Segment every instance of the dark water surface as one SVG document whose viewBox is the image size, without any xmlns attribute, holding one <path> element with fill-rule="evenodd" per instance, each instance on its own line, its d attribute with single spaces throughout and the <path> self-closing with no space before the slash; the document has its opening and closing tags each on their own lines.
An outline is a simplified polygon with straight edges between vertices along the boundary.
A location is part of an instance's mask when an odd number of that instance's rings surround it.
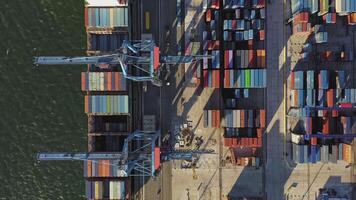
<svg viewBox="0 0 356 200">
<path fill-rule="evenodd" d="M 35 158 L 35 153 L 41 151 L 86 151 L 87 137 L 86 117 L 84 113 L 84 98 L 80 91 L 80 72 L 84 70 L 84 66 L 49 66 L 33 67 L 32 58 L 36 55 L 84 55 L 85 51 L 86 38 L 84 26 L 84 4 L 82 0 L 2 0 L 0 8 L 0 143 L 0 199 L 70 199 L 84 199 L 84 181 L 82 177 L 82 162 L 59 161 L 37 162 Z"/>
</svg>

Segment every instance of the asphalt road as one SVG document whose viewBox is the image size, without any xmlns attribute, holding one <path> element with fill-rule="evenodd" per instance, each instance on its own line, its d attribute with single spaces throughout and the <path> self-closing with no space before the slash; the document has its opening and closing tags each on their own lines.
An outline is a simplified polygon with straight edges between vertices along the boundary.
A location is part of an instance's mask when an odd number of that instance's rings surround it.
<svg viewBox="0 0 356 200">
<path fill-rule="evenodd" d="M 169 44 L 175 44 L 175 38 L 176 34 L 174 20 L 175 22 L 175 15 L 171 14 L 176 12 L 176 1 L 168 0 L 141 0 L 140 4 L 141 6 L 141 16 L 143 16 L 141 27 L 141 33 L 146 34 L 152 34 L 154 41 L 160 48 L 161 54 L 166 54 L 177 55 L 176 47 Z M 171 127 L 171 119 L 173 108 L 170 103 L 172 100 L 175 93 L 173 84 L 167 85 L 167 82 L 173 83 L 175 78 L 172 74 L 175 74 L 176 68 L 171 66 L 171 74 L 162 87 L 155 86 L 150 83 L 147 83 L 147 92 L 143 92 L 142 97 L 143 106 L 142 104 L 143 115 L 156 115 L 157 129 L 160 129 L 163 137 Z M 171 192 L 172 188 L 171 183 L 171 162 L 167 162 L 161 164 L 161 171 L 159 175 L 156 179 L 148 178 L 145 180 L 141 189 L 141 198 L 146 200 L 157 199 L 168 200 L 172 197 Z M 150 12 L 150 28 L 146 30 L 145 23 L 145 12 Z"/>
</svg>

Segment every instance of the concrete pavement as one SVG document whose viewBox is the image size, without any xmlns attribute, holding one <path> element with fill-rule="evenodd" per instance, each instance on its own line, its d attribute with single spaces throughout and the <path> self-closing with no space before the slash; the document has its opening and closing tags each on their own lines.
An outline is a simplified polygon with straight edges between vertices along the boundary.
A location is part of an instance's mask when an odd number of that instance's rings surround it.
<svg viewBox="0 0 356 200">
<path fill-rule="evenodd" d="M 284 0 L 277 0 L 267 4 L 266 18 L 267 38 L 266 36 L 267 44 L 267 93 L 266 102 L 267 114 L 266 147 L 265 186 L 265 191 L 267 199 L 284 199 L 284 185 L 290 172 L 284 159 L 285 131 L 285 102 L 284 94 L 285 52 L 285 45 L 284 38 L 280 37 L 284 35 Z"/>
</svg>

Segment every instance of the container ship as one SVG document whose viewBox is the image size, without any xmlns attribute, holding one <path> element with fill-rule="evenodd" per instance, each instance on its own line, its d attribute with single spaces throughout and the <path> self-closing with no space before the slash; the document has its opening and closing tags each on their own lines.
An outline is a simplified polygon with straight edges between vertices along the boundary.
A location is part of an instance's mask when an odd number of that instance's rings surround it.
<svg viewBox="0 0 356 200">
<path fill-rule="evenodd" d="M 88 152 L 121 152 L 124 139 L 131 133 L 132 127 L 131 121 L 132 111 L 132 106 L 131 101 L 132 95 L 130 82 L 125 79 L 119 66 L 106 66 L 88 65 L 87 72 L 82 72 L 81 79 L 81 88 L 85 96 L 85 112 L 88 117 Z M 127 0 L 115 1 L 107 1 L 89 0 L 85 6 L 85 23 L 87 35 L 87 55 L 100 55 L 114 52 L 121 46 L 123 41 L 129 39 L 129 13 Z M 130 177 L 123 178 L 118 173 L 118 169 L 113 160 L 101 160 L 93 162 L 89 160 L 84 162 L 85 192 L 87 199 L 130 199 L 131 190 Z"/>
</svg>

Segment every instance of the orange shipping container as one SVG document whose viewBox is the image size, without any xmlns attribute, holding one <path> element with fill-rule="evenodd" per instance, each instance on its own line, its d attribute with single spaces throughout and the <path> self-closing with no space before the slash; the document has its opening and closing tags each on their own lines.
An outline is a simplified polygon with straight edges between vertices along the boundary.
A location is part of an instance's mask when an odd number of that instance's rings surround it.
<svg viewBox="0 0 356 200">
<path fill-rule="evenodd" d="M 347 144 L 343 144 L 343 160 L 349 163 L 353 162 L 352 161 L 351 156 L 351 146 Z"/>
<path fill-rule="evenodd" d="M 312 137 L 311 140 L 311 145 L 317 145 L 317 138 L 316 137 Z"/>
<path fill-rule="evenodd" d="M 121 77 L 119 76 L 119 72 L 115 72 L 115 88 L 116 90 L 120 88 L 121 88 L 120 85 L 121 81 Z"/>
<path fill-rule="evenodd" d="M 92 175 L 92 165 L 91 161 L 87 161 L 84 163 L 87 163 L 87 177 L 91 177 Z"/>
<path fill-rule="evenodd" d="M 262 55 L 262 59 L 261 57 L 262 61 L 262 67 L 265 68 L 266 68 L 266 54 L 265 50 L 263 50 L 261 51 Z"/>
<path fill-rule="evenodd" d="M 355 24 L 356 22 L 356 13 L 351 13 L 347 16 L 348 20 L 348 24 Z"/>
<path fill-rule="evenodd" d="M 225 89 L 226 88 L 230 87 L 230 75 L 229 70 L 225 70 L 224 85 Z"/>
<path fill-rule="evenodd" d="M 111 91 L 112 89 L 112 73 L 114 72 L 109 72 L 108 75 L 108 82 L 106 83 L 108 83 L 107 87 L 108 91 Z"/>
<path fill-rule="evenodd" d="M 260 110 L 260 123 L 262 128 L 265 128 L 266 126 L 266 111 L 267 110 L 264 109 Z"/>
<path fill-rule="evenodd" d="M 210 9 L 208 9 L 205 14 L 205 18 L 206 22 L 210 22 L 212 19 L 212 10 Z"/>
<path fill-rule="evenodd" d="M 89 97 L 87 94 L 85 97 L 85 113 L 89 113 Z"/>
<path fill-rule="evenodd" d="M 215 126 L 219 128 L 220 126 L 220 111 L 219 110 L 215 111 L 217 112 L 217 118 L 216 123 L 217 121 L 217 126 Z"/>
<path fill-rule="evenodd" d="M 102 163 L 103 161 L 104 172 L 103 176 L 105 177 L 109 177 L 110 176 L 109 171 L 110 173 L 110 164 L 109 160 L 103 160 Z"/>
<path fill-rule="evenodd" d="M 89 8 L 85 7 L 85 15 L 84 13 L 85 17 L 85 25 L 87 28 L 88 24 L 88 9 Z"/>
<path fill-rule="evenodd" d="M 330 122 L 328 117 L 322 120 L 322 133 L 325 134 L 329 134 L 330 130 Z"/>
<path fill-rule="evenodd" d="M 87 73 L 83 72 L 81 74 L 81 90 L 84 91 L 86 90 L 86 74 Z"/>
<path fill-rule="evenodd" d="M 102 160 L 99 160 L 98 163 L 98 170 L 99 174 L 98 175 L 99 177 L 103 177 L 103 173 L 104 175 L 103 171 Z"/>
<path fill-rule="evenodd" d="M 330 89 L 328 90 L 327 91 L 327 106 L 329 107 L 333 107 L 334 105 L 334 89 Z"/>
<path fill-rule="evenodd" d="M 265 31 L 264 30 L 260 30 L 259 32 L 260 40 L 265 40 Z"/>
</svg>

